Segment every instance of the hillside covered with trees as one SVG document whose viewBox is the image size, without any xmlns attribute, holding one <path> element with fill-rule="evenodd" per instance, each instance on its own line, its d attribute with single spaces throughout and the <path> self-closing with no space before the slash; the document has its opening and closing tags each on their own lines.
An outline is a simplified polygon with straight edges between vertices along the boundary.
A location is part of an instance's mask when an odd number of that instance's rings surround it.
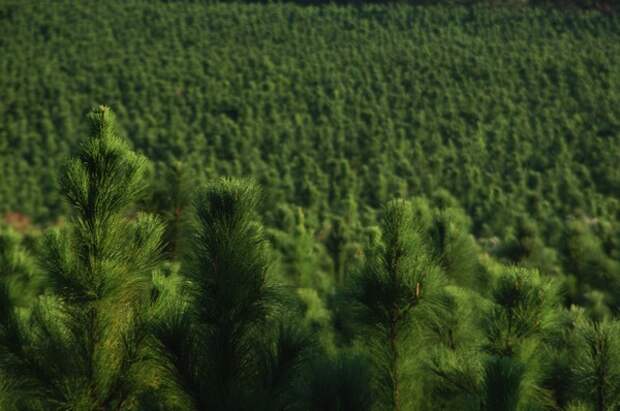
<svg viewBox="0 0 620 411">
<path fill-rule="evenodd" d="M 3 409 L 28 410 L 373 410 L 429 409 L 464 410 L 519 410 L 523 409 L 614 410 L 620 405 L 620 321 L 574 307 L 562 307 L 558 282 L 532 268 L 505 266 L 477 252 L 474 240 L 460 232 L 458 219 L 448 219 L 450 208 L 430 213 L 438 218 L 430 224 L 424 218 L 431 210 L 422 201 L 392 200 L 381 210 L 380 223 L 363 248 L 364 259 L 356 267 L 346 266 L 347 277 L 331 291 L 330 312 L 323 307 L 316 288 L 291 285 L 272 265 L 275 256 L 257 212 L 261 196 L 255 184 L 233 179 L 219 179 L 197 190 L 183 230 L 186 241 L 182 257 L 164 262 L 166 226 L 158 216 L 138 210 L 139 199 L 146 194 L 147 159 L 129 149 L 116 130 L 112 111 L 103 105 L 90 113 L 91 135 L 60 175 L 61 191 L 72 211 L 66 225 L 48 230 L 37 246 L 38 265 L 11 230 L 0 237 L 0 402 Z M 25 296 L 17 291 L 26 289 L 39 295 Z"/>
<path fill-rule="evenodd" d="M 620 409 L 620 84 L 620 17 L 613 13 L 528 7 L 382 4 L 302 6 L 298 5 L 183 1 L 36 2 L 0 1 L 0 56 L 0 95 L 0 318 L 0 410 L 615 410 Z"/>
</svg>

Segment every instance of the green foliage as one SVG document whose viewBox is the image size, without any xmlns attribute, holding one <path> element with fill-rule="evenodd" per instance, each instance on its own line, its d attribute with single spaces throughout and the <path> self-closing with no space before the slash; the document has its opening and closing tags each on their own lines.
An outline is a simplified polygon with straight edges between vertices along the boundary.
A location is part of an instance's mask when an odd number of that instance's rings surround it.
<svg viewBox="0 0 620 411">
<path fill-rule="evenodd" d="M 494 304 L 490 311 L 482 318 L 486 339 L 483 350 L 490 355 L 484 361 L 485 371 L 483 389 L 483 398 L 486 409 L 512 409 L 516 410 L 531 409 L 553 409 L 552 395 L 543 387 L 546 375 L 550 372 L 546 351 L 550 349 L 552 338 L 562 327 L 561 317 L 558 309 L 559 299 L 557 288 L 552 282 L 541 278 L 538 272 L 524 269 L 509 269 L 496 280 L 492 296 Z"/>
<path fill-rule="evenodd" d="M 557 342 L 564 326 L 559 308 L 558 292 L 553 283 L 541 278 L 538 272 L 524 269 L 507 268 L 495 279 L 490 300 L 486 302 L 479 297 L 472 296 L 481 310 L 471 321 L 481 323 L 480 334 L 476 334 L 471 324 L 462 325 L 466 333 L 455 339 L 459 344 L 452 343 L 436 346 L 425 368 L 433 377 L 429 385 L 435 395 L 442 395 L 442 399 L 436 402 L 444 409 L 499 410 L 531 410 L 554 409 L 553 392 L 546 386 L 553 371 L 550 354 L 554 348 L 558 349 Z"/>
<path fill-rule="evenodd" d="M 153 175 L 150 185 L 153 189 L 151 195 L 144 202 L 144 208 L 160 213 L 166 224 L 166 251 L 171 259 L 177 259 L 183 252 L 183 240 L 187 237 L 185 233 L 188 229 L 194 180 L 188 167 L 180 161 L 175 161 L 170 165 L 161 165 L 158 169 L 160 175 Z"/>
<path fill-rule="evenodd" d="M 351 311 L 358 326 L 360 341 L 368 352 L 374 363 L 373 381 L 376 386 L 377 396 L 382 409 L 392 409 L 397 410 L 406 408 L 405 394 L 401 392 L 406 372 L 403 368 L 408 351 L 412 347 L 411 340 L 417 314 L 433 310 L 433 295 L 439 287 L 440 273 L 429 257 L 420 233 L 415 229 L 412 205 L 406 202 L 396 201 L 389 204 L 383 217 L 382 244 L 378 249 L 369 250 L 366 264 L 354 279 L 351 291 Z"/>
<path fill-rule="evenodd" d="M 617 299 L 620 291 L 620 260 L 612 257 L 606 252 L 604 244 L 595 233 L 597 221 L 583 221 L 575 220 L 568 223 L 568 235 L 565 242 L 566 255 L 572 266 L 572 271 L 579 282 L 589 289 L 596 288 L 603 290 L 604 301 L 612 307 L 618 308 L 620 303 Z"/>
<path fill-rule="evenodd" d="M 4 345 L 12 351 L 2 359 L 13 358 L 12 362 L 5 363 L 0 372 L 16 383 L 18 393 L 28 389 L 31 394 L 21 407 L 25 409 L 65 409 L 80 410 L 113 409 L 128 405 L 139 391 L 140 381 L 135 379 L 136 368 L 141 361 L 141 347 L 146 334 L 142 316 L 150 295 L 151 273 L 158 261 L 164 228 L 155 217 L 140 214 L 129 221 L 126 213 L 144 190 L 143 173 L 146 160 L 130 151 L 116 135 L 113 116 L 107 107 L 102 106 L 91 112 L 91 137 L 83 146 L 78 157 L 67 165 L 62 180 L 62 190 L 74 210 L 70 225 L 64 229 L 53 229 L 46 235 L 41 256 L 41 262 L 51 294 L 35 305 L 31 323 L 22 324 L 10 315 L 10 306 L 3 310 L 8 316 L 3 321 L 11 339 Z M 21 383 L 23 377 L 13 378 L 15 374 L 28 377 Z"/>
<path fill-rule="evenodd" d="M 469 234 L 470 221 L 452 196 L 440 189 L 431 197 L 435 205 L 422 198 L 390 201 L 381 213 L 382 227 L 360 225 L 361 215 L 344 220 L 330 215 L 334 225 L 322 225 L 283 205 L 277 227 L 266 231 L 260 221 L 260 194 L 255 185 L 236 179 L 217 179 L 194 195 L 180 192 L 167 199 L 174 208 L 193 202 L 174 237 L 184 253 L 162 258 L 166 228 L 156 217 L 136 210 L 147 193 L 148 164 L 118 137 L 111 111 L 103 105 L 91 113 L 91 137 L 61 175 L 61 188 L 74 212 L 66 225 L 49 229 L 40 242 L 7 229 L 0 237 L 0 406 L 11 410 L 205 410 L 347 410 L 404 409 L 473 410 L 616 409 L 620 400 L 620 331 L 605 297 L 616 294 L 592 290 L 584 295 L 585 308 L 563 310 L 560 289 L 567 284 L 530 267 L 505 266 L 485 252 Z M 576 220 L 566 246 L 577 263 L 587 261 L 577 272 L 584 276 L 588 267 L 613 267 L 613 261 L 604 255 L 613 229 L 606 225 L 585 226 Z M 543 245 L 525 239 L 538 237 L 535 227 L 522 220 L 514 249 L 531 256 Z M 171 177 L 172 185 L 187 188 L 179 164 Z M 338 255 L 339 270 L 325 262 Z M 578 255 L 590 243 L 589 259 Z"/>
<path fill-rule="evenodd" d="M 618 224 L 620 177 L 617 166 L 620 93 L 618 21 L 620 15 L 535 8 L 439 5 L 416 7 L 407 4 L 303 7 L 292 4 L 248 4 L 188 1 L 119 1 L 91 4 L 71 0 L 49 4 L 8 0 L 0 19 L 0 54 L 12 57 L 0 62 L 0 118 L 0 214 L 18 210 L 40 223 L 52 222 L 70 211 L 56 189 L 59 166 L 66 156 L 75 154 L 79 135 L 87 130 L 77 119 L 92 101 L 106 101 L 117 111 L 119 127 L 137 150 L 155 161 L 149 174 L 155 190 L 145 208 L 158 211 L 168 223 L 167 252 L 179 257 L 189 195 L 184 187 L 199 185 L 217 176 L 253 177 L 266 191 L 260 213 L 268 230 L 281 229 L 280 208 L 303 209 L 306 233 L 320 241 L 330 257 L 323 262 L 321 247 L 312 247 L 323 272 L 340 286 L 363 241 L 363 227 L 377 224 L 376 213 L 391 198 L 421 197 L 440 209 L 462 208 L 471 221 L 471 229 L 456 224 L 461 231 L 451 247 L 470 249 L 469 233 L 488 242 L 491 254 L 555 275 L 575 277 L 575 288 L 566 302 L 584 304 L 583 295 L 595 288 L 605 293 L 606 305 L 618 306 L 607 287 L 589 277 L 617 278 Z M 591 233 L 584 239 L 565 222 L 575 218 L 589 223 Z M 578 247 L 566 246 L 567 239 L 584 242 L 582 259 Z M 297 241 L 296 224 L 283 231 Z M 460 284 L 478 280 L 461 272 Z"/>
<path fill-rule="evenodd" d="M 371 411 L 375 401 L 370 382 L 373 376 L 367 360 L 363 355 L 344 352 L 338 354 L 336 358 L 319 357 L 307 365 L 308 379 L 300 382 L 295 392 L 296 401 L 293 409 L 316 411 Z"/>
<path fill-rule="evenodd" d="M 586 404 L 590 404 L 593 410 L 616 410 L 620 404 L 620 324 L 617 320 L 613 321 L 605 320 L 598 322 L 593 322 L 580 316 L 576 323 L 577 354 L 573 363 L 576 387 Z"/>
<path fill-rule="evenodd" d="M 0 276 L 10 297 L 13 304 L 19 307 L 26 308 L 41 291 L 43 286 L 41 277 L 35 261 L 31 254 L 22 243 L 22 236 L 10 228 L 5 230 L 0 231 Z"/>
<path fill-rule="evenodd" d="M 514 355 L 522 342 L 532 337 L 543 336 L 558 327 L 559 313 L 555 309 L 560 304 L 556 289 L 551 281 L 544 279 L 535 271 L 523 269 L 509 269 L 497 280 L 493 290 L 492 299 L 495 304 L 484 320 L 483 326 L 488 339 L 486 350 L 493 355 L 508 356 Z"/>
<path fill-rule="evenodd" d="M 509 7 L 359 4 L 355 7 L 182 1 L 26 2 L 7 0 L 0 7 L 0 54 L 12 57 L 0 60 L 0 214 L 5 215 L 0 234 L 0 409 L 15 410 L 516 410 L 616 410 L 620 405 L 618 309 L 620 305 L 619 149 L 620 85 L 618 14 Z M 75 120 L 93 99 L 112 103 L 119 120 L 103 105 L 90 113 L 90 130 Z M 89 131 L 92 137 L 80 145 L 77 137 Z M 607 1 L 591 5 L 605 12 Z"/>
<path fill-rule="evenodd" d="M 295 380 L 295 369 L 301 365 L 309 340 L 302 329 L 278 315 L 284 301 L 278 288 L 268 274 L 268 255 L 262 228 L 255 213 L 259 193 L 253 185 L 235 180 L 220 180 L 201 191 L 195 201 L 196 214 L 191 253 L 186 259 L 182 274 L 184 278 L 182 295 L 172 294 L 160 300 L 160 317 L 154 320 L 153 330 L 155 336 L 154 361 L 160 370 L 162 386 L 157 388 L 164 397 L 177 398 L 179 409 L 219 409 L 234 410 L 257 409 L 276 409 L 288 400 L 286 388 Z M 171 397 L 167 392 L 176 392 Z"/>
</svg>

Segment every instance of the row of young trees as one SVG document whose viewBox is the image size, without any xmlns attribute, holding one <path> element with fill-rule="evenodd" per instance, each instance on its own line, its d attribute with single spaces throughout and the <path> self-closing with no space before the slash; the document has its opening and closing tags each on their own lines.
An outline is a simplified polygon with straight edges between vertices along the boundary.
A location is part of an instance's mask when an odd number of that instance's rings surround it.
<svg viewBox="0 0 620 411">
<path fill-rule="evenodd" d="M 187 236 L 182 255 L 164 254 L 166 228 L 159 216 L 135 211 L 139 199 L 146 191 L 146 159 L 130 150 L 116 133 L 112 111 L 103 105 L 91 113 L 91 137 L 62 173 L 61 189 L 73 212 L 65 227 L 50 229 L 40 244 L 36 263 L 12 233 L 0 236 L 0 407 L 9 410 L 396 410 L 414 409 L 529 410 L 616 410 L 620 405 L 620 322 L 609 318 L 594 321 L 578 308 L 563 309 L 556 283 L 536 270 L 506 266 L 464 251 L 463 243 L 449 238 L 448 221 L 436 224 L 431 233 L 419 226 L 420 210 L 412 201 L 390 201 L 382 213 L 382 226 L 368 242 L 356 270 L 345 265 L 342 286 L 332 291 L 333 333 L 321 335 L 305 318 L 294 289 L 279 280 L 270 267 L 273 252 L 256 212 L 260 195 L 253 184 L 237 180 L 217 180 L 194 195 L 194 210 L 183 234 Z"/>
</svg>

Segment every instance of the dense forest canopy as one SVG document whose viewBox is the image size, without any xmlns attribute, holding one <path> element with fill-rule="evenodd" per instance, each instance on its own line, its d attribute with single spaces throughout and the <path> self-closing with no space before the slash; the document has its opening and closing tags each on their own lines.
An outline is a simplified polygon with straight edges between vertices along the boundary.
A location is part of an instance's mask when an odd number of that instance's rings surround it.
<svg viewBox="0 0 620 411">
<path fill-rule="evenodd" d="M 474 239 L 463 230 L 464 216 L 459 208 L 432 209 L 424 200 L 393 200 L 380 210 L 380 225 L 372 230 L 357 262 L 341 266 L 346 276 L 321 279 L 311 241 L 303 232 L 289 242 L 300 251 L 283 254 L 306 271 L 297 273 L 273 264 L 278 259 L 257 213 L 261 196 L 255 184 L 237 179 L 215 179 L 204 187 L 192 190 L 192 207 L 172 232 L 180 239 L 171 255 L 165 256 L 166 233 L 175 223 L 139 210 L 140 198 L 147 196 L 148 160 L 130 149 L 118 132 L 112 111 L 104 105 L 90 112 L 90 136 L 61 173 L 60 190 L 72 211 L 65 225 L 47 230 L 32 250 L 12 228 L 0 234 L 0 406 L 10 410 L 395 410 L 407 409 L 484 410 L 616 410 L 620 404 L 620 322 L 613 316 L 599 310 L 562 306 L 560 282 L 536 269 L 504 265 L 481 253 Z"/>
<path fill-rule="evenodd" d="M 21 212 L 41 224 L 67 214 L 68 209 L 56 190 L 59 165 L 77 151 L 85 108 L 104 101 L 116 111 L 120 128 L 135 148 L 155 162 L 150 173 L 161 192 L 148 204 L 167 212 L 174 205 L 164 198 L 179 177 L 179 160 L 193 181 L 207 181 L 216 176 L 253 177 L 266 192 L 262 213 L 267 226 L 290 234 L 300 224 L 325 247 L 334 227 L 346 226 L 349 238 L 359 240 L 360 227 L 376 224 L 375 210 L 392 198 L 424 197 L 434 205 L 445 203 L 462 208 L 471 220 L 471 232 L 497 256 L 568 276 L 570 301 L 585 303 L 574 286 L 609 290 L 607 283 L 619 273 L 620 147 L 619 141 L 620 111 L 620 17 L 596 12 L 565 12 L 556 9 L 425 6 L 300 7 L 288 4 L 271 5 L 125 1 L 90 4 L 71 1 L 48 3 L 8 1 L 3 5 L 0 47 L 4 59 L 0 62 L 0 168 L 0 212 Z M 607 303 L 618 305 L 615 296 L 605 296 Z"/>
<path fill-rule="evenodd" d="M 0 96 L 0 409 L 31 410 L 595 410 L 620 410 L 620 102 L 620 15 L 602 11 L 497 5 L 411 5 L 403 4 L 311 5 L 176 1 L 43 2 L 6 0 L 0 3 L 0 56 Z"/>
</svg>

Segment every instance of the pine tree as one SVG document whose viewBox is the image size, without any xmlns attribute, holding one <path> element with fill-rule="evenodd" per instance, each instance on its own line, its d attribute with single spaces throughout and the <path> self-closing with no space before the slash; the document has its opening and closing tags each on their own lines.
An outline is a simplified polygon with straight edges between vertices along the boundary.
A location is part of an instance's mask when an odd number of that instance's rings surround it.
<svg viewBox="0 0 620 411">
<path fill-rule="evenodd" d="M 113 115 L 109 108 L 102 106 L 91 112 L 91 137 L 83 146 L 77 158 L 70 161 L 62 177 L 62 190 L 74 210 L 68 228 L 52 230 L 46 237 L 41 261 L 52 295 L 35 306 L 30 338 L 20 341 L 22 374 L 28 376 L 34 397 L 36 404 L 24 409 L 105 410 L 124 409 L 130 407 L 138 391 L 139 379 L 135 378 L 141 358 L 141 348 L 146 335 L 142 313 L 150 298 L 151 274 L 160 253 L 163 227 L 154 217 L 140 214 L 129 216 L 132 205 L 144 191 L 145 159 L 129 150 L 125 143 L 116 134 Z"/>
<path fill-rule="evenodd" d="M 161 320 L 154 325 L 159 365 L 162 377 L 161 394 L 168 397 L 178 409 L 246 410 L 273 406 L 286 400 L 286 386 L 294 377 L 294 370 L 303 356 L 306 337 L 275 317 L 282 300 L 268 273 L 269 260 L 261 225 L 257 221 L 255 211 L 259 194 L 254 186 L 235 180 L 221 180 L 200 192 L 195 202 L 196 208 L 193 249 L 185 261 L 183 294 L 188 298 L 168 300 L 161 312 Z"/>
<path fill-rule="evenodd" d="M 462 394 L 458 398 L 461 409 L 482 410 L 501 410 L 554 409 L 552 395 L 544 385 L 549 373 L 548 351 L 552 342 L 561 329 L 561 316 L 558 308 L 559 300 L 557 287 L 553 282 L 542 279 L 537 271 L 511 267 L 504 268 L 495 280 L 489 302 L 485 303 L 481 300 L 481 330 L 483 334 L 483 342 L 475 352 L 456 352 L 453 358 L 446 357 L 435 360 L 430 369 L 439 380 L 438 386 L 449 392 Z"/>
<path fill-rule="evenodd" d="M 496 280 L 492 292 L 492 308 L 484 315 L 482 324 L 486 339 L 481 357 L 484 369 L 481 400 L 486 410 L 503 409 L 509 410 L 532 409 L 552 409 L 554 405 L 551 393 L 545 388 L 544 383 L 549 373 L 549 355 L 545 354 L 561 329 L 562 323 L 557 284 L 550 280 L 542 278 L 538 271 L 512 267 L 504 270 Z"/>
<path fill-rule="evenodd" d="M 403 368 L 409 348 L 412 344 L 414 327 L 417 321 L 433 310 L 436 300 L 434 296 L 440 289 L 440 280 L 439 269 L 432 262 L 423 240 L 420 230 L 416 229 L 411 204 L 403 201 L 394 201 L 387 206 L 383 220 L 383 241 L 378 250 L 369 250 L 366 264 L 354 278 L 351 290 L 351 304 L 359 332 L 361 344 L 368 352 L 374 365 L 374 387 L 377 399 L 382 409 L 398 410 L 407 408 L 402 387 L 408 375 Z"/>
<path fill-rule="evenodd" d="M 576 330 L 577 354 L 572 364 L 575 377 L 575 385 L 581 397 L 591 405 L 597 411 L 617 410 L 620 405 L 620 321 L 607 319 L 599 322 L 588 320 L 582 315 L 577 319 Z"/>
</svg>

